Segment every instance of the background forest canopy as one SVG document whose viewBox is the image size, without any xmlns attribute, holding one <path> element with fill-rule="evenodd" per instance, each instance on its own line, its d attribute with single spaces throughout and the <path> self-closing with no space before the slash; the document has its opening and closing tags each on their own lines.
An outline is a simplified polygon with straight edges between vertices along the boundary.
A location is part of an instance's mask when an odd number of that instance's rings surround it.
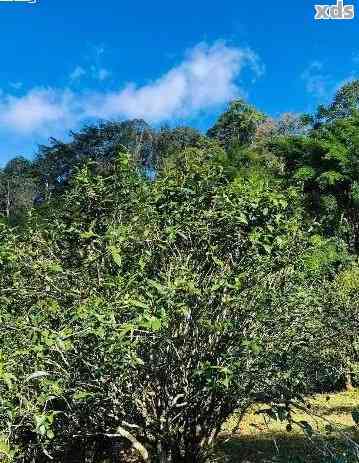
<svg viewBox="0 0 359 463">
<path fill-rule="evenodd" d="M 330 105 L 319 107 L 314 115 L 286 115 L 274 120 L 242 100 L 233 101 L 205 135 L 189 127 L 152 129 L 145 121 L 102 122 L 73 133 L 68 144 L 51 138 L 49 146 L 41 146 L 34 159 L 14 158 L 0 172 L 0 453 L 5 461 L 36 462 L 63 462 L 102 461 L 106 457 L 118 462 L 128 446 L 135 448 L 139 461 L 166 463 L 210 462 L 213 446 L 224 422 L 236 411 L 243 412 L 257 400 L 271 404 L 270 412 L 311 434 L 308 423 L 296 422 L 290 407 L 314 391 L 330 391 L 359 384 L 359 81 L 350 82 L 339 89 Z"/>
<path fill-rule="evenodd" d="M 108 169 L 114 164 L 118 151 L 130 152 L 148 178 L 154 179 L 158 168 L 168 157 L 189 147 L 201 149 L 210 143 L 224 148 L 234 168 L 252 163 L 273 168 L 274 158 L 280 175 L 297 182 L 301 180 L 307 193 L 311 189 L 311 205 L 323 211 L 331 206 L 334 211 L 336 202 L 346 210 L 346 218 L 352 225 L 352 246 L 355 246 L 356 235 L 355 224 L 355 206 L 359 200 L 359 187 L 357 175 L 357 159 L 355 155 L 357 112 L 359 108 L 359 81 L 354 81 L 343 86 L 337 93 L 331 105 L 319 107 L 315 115 L 296 115 L 288 113 L 277 119 L 273 119 L 241 100 L 232 102 L 228 109 L 208 131 L 206 136 L 194 129 L 187 127 L 153 129 L 144 120 L 132 120 L 121 122 L 101 122 L 97 125 L 87 126 L 78 132 L 71 132 L 71 140 L 67 144 L 51 137 L 49 146 L 40 146 L 33 161 L 20 156 L 11 160 L 0 171 L 0 213 L 12 226 L 22 222 L 34 205 L 42 204 L 54 195 L 62 194 L 70 183 L 71 176 L 88 162 L 95 162 L 100 169 Z"/>
</svg>

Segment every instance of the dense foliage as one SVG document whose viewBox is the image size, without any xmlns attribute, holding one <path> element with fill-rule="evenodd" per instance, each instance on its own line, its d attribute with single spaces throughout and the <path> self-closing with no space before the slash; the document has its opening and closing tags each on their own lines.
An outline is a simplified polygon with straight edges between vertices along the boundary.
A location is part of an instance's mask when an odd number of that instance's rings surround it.
<svg viewBox="0 0 359 463">
<path fill-rule="evenodd" d="M 0 222 L 0 452 L 8 461 L 31 462 L 53 461 L 62 462 L 103 461 L 107 456 L 118 462 L 131 446 L 142 461 L 177 463 L 206 462 L 224 421 L 236 410 L 243 412 L 258 399 L 272 404 L 276 413 L 295 425 L 290 405 L 312 391 L 348 387 L 357 379 L 359 339 L 359 274 L 358 257 L 359 163 L 358 112 L 352 98 L 346 107 L 342 95 L 353 95 L 347 88 L 336 96 L 342 112 L 326 119 L 287 116 L 275 122 L 242 101 L 232 103 L 206 137 L 189 128 L 153 130 L 141 120 L 87 127 L 66 144 L 52 139 L 50 147 L 42 147 L 33 163 L 18 157 L 1 171 L 0 195 L 4 221 Z"/>
</svg>

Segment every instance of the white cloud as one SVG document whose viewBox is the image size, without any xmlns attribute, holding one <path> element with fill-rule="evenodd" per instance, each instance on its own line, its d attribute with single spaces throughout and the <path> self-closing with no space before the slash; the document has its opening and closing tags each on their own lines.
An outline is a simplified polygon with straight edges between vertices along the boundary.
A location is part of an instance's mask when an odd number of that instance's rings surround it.
<svg viewBox="0 0 359 463">
<path fill-rule="evenodd" d="M 67 89 L 35 88 L 20 98 L 9 95 L 0 95 L 0 123 L 10 130 L 25 134 L 42 133 L 47 131 L 71 128 L 90 118 L 142 118 L 155 123 L 178 117 L 191 117 L 199 113 L 221 105 L 238 96 L 242 93 L 236 81 L 244 68 L 249 68 L 256 77 L 263 73 L 263 68 L 256 54 L 249 49 L 231 47 L 222 42 L 218 42 L 211 46 L 202 43 L 190 50 L 183 61 L 153 82 L 143 86 L 136 86 L 133 82 L 115 92 L 101 92 L 75 93 Z M 80 78 L 86 71 L 78 66 L 72 74 L 74 78 Z M 97 78 L 104 79 L 108 77 L 107 70 L 101 68 Z"/>
<path fill-rule="evenodd" d="M 307 92 L 319 98 L 327 96 L 328 92 L 328 86 L 330 83 L 330 76 L 323 74 L 323 64 L 318 61 L 313 61 L 308 67 L 302 74 L 301 77 L 305 83 Z"/>
<path fill-rule="evenodd" d="M 22 97 L 18 97 L 3 95 L 0 100 L 0 124 L 11 130 L 24 134 L 39 133 L 43 131 L 47 132 L 62 126 L 68 128 L 76 121 L 76 97 L 68 90 L 64 90 L 59 92 L 52 89 L 38 88 L 32 90 Z"/>
<path fill-rule="evenodd" d="M 111 73 L 107 69 L 103 68 L 102 68 L 100 69 L 99 69 L 97 74 L 98 78 L 98 80 L 102 81 L 105 80 L 109 77 Z"/>
<path fill-rule="evenodd" d="M 356 70 L 352 70 L 347 76 L 339 80 L 330 74 L 326 74 L 323 69 L 324 67 L 322 62 L 318 61 L 313 61 L 302 74 L 301 77 L 305 83 L 307 92 L 309 93 L 326 104 L 330 102 L 339 89 L 344 85 L 354 80 L 358 79 L 358 73 Z M 354 55 L 352 60 L 355 65 L 356 59 L 359 64 L 359 55 Z"/>
<path fill-rule="evenodd" d="M 74 81 L 79 79 L 87 74 L 86 70 L 82 67 L 81 66 L 77 66 L 70 75 L 70 80 Z"/>
<path fill-rule="evenodd" d="M 105 47 L 102 45 L 97 45 L 99 46 L 94 46 L 94 53 L 98 56 L 99 56 L 103 55 L 105 51 Z"/>
<path fill-rule="evenodd" d="M 126 86 L 123 90 L 105 95 L 94 96 L 93 101 L 88 103 L 87 113 L 94 117 L 109 118 L 121 115 L 131 118 L 143 118 L 152 122 L 159 122 L 167 119 L 190 116 L 202 111 L 222 104 L 233 98 L 237 97 L 241 92 L 235 81 L 244 67 L 250 67 L 255 74 L 259 75 L 263 73 L 263 69 L 256 54 L 248 49 L 241 49 L 227 46 L 223 42 L 219 42 L 210 47 L 203 43 L 188 52 L 183 62 L 152 83 L 139 87 L 132 83 Z"/>
<path fill-rule="evenodd" d="M 357 52 L 353 52 L 352 55 L 352 62 L 354 65 L 358 65 L 359 63 L 359 52 L 355 51 Z"/>
<path fill-rule="evenodd" d="M 100 68 L 96 66 L 92 66 L 91 69 L 92 78 L 99 81 L 103 81 L 109 78 L 111 74 L 111 73 L 108 69 L 104 68 Z"/>
<path fill-rule="evenodd" d="M 23 83 L 21 82 L 10 82 L 9 86 L 10 84 L 10 88 L 11 87 L 16 90 L 18 90 L 22 88 L 23 87 Z"/>
<path fill-rule="evenodd" d="M 85 76 L 88 76 L 96 80 L 101 81 L 108 79 L 111 74 L 112 73 L 108 70 L 104 68 L 100 68 L 96 66 L 90 66 L 92 67 L 88 70 L 87 70 L 81 66 L 78 66 L 71 72 L 69 77 L 71 82 L 79 81 L 81 79 Z"/>
</svg>

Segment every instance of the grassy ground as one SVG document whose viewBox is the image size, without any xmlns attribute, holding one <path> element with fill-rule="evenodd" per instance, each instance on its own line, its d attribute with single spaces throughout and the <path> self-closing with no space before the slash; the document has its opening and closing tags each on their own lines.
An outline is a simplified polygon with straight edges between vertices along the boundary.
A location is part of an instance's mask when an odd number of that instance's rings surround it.
<svg viewBox="0 0 359 463">
<path fill-rule="evenodd" d="M 297 409 L 293 417 L 296 421 L 306 421 L 310 424 L 314 431 L 312 442 L 304 435 L 303 430 L 294 424 L 290 432 L 286 429 L 287 423 L 273 420 L 255 412 L 268 406 L 259 404 L 253 407 L 244 417 L 240 424 L 240 429 L 236 430 L 238 423 L 238 416 L 233 416 L 226 424 L 223 431 L 223 439 L 221 448 L 225 456 L 225 461 L 232 463 L 254 463 L 274 461 L 300 463 L 317 463 L 325 460 L 315 448 L 320 440 L 322 446 L 328 443 L 334 444 L 338 450 L 338 454 L 343 456 L 343 442 L 347 436 L 359 443 L 359 429 L 355 425 L 351 414 L 354 409 L 359 408 L 359 389 L 347 392 L 324 395 L 316 395 L 308 401 L 309 407 L 306 411 Z M 329 423 L 333 428 L 332 432 L 328 432 Z M 338 459 L 337 461 L 347 461 Z"/>
</svg>

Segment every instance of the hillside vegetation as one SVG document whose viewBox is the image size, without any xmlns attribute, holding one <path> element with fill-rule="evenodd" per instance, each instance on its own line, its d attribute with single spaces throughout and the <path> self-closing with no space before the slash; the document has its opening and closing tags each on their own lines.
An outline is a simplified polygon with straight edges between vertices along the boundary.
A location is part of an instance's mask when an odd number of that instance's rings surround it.
<svg viewBox="0 0 359 463">
<path fill-rule="evenodd" d="M 305 398 L 315 393 L 327 394 L 358 386 L 359 377 L 359 83 L 355 81 L 340 89 L 329 107 L 320 107 L 314 115 L 285 115 L 275 120 L 240 100 L 232 102 L 206 136 L 188 127 L 153 129 L 143 121 L 103 122 L 73 134 L 69 144 L 53 139 L 48 146 L 42 146 L 33 161 L 15 157 L 0 172 L 0 449 L 2 461 L 19 463 L 131 461 L 158 463 L 199 463 L 217 461 L 225 427 L 235 416 L 246 417 L 256 404 L 264 404 L 263 416 L 282 423 L 288 431 L 295 427 L 309 442 L 317 432 L 313 420 L 297 416 L 299 411 L 312 403 Z M 353 430 L 342 430 L 339 448 L 335 439 L 319 439 L 321 458 L 328 462 L 357 462 L 359 451 Z M 347 411 L 352 428 L 359 422 L 358 402 Z M 247 445 L 242 435 L 235 445 Z M 319 428 L 324 434 L 332 428 Z"/>
</svg>

